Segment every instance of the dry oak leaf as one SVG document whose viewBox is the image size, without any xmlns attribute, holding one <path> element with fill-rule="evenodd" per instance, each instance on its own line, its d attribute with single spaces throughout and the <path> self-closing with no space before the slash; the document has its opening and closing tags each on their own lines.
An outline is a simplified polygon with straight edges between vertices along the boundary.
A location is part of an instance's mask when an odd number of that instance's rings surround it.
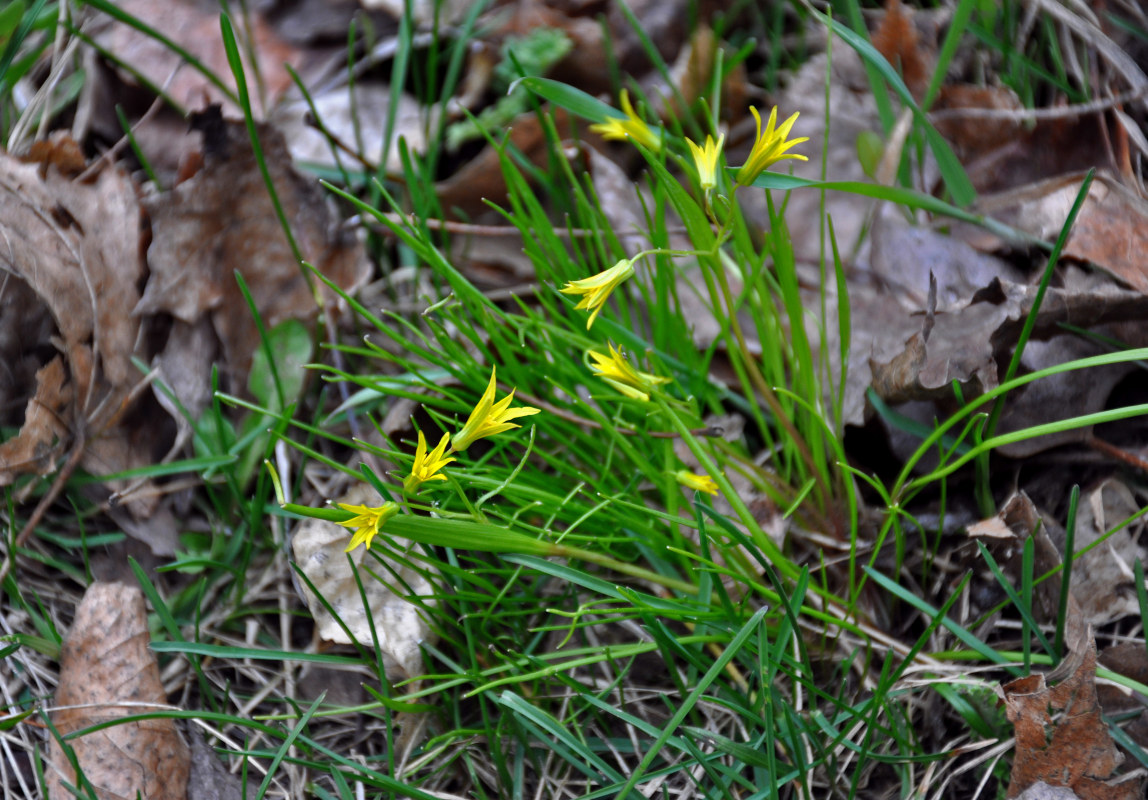
<svg viewBox="0 0 1148 800">
<path fill-rule="evenodd" d="M 0 268 L 22 279 L 49 308 L 64 341 L 64 349 L 79 403 L 89 405 L 88 391 L 102 389 L 92 384 L 93 372 L 81 370 L 79 351 L 87 348 L 107 383 L 116 388 L 129 387 L 137 373 L 131 363 L 139 328 L 123 313 L 139 299 L 137 287 L 144 268 L 139 255 L 140 227 L 139 207 L 130 177 L 118 170 L 105 169 L 94 183 L 82 184 L 63 177 L 52 168 L 42 175 L 39 165 L 23 163 L 6 154 L 0 154 Z"/>
<path fill-rule="evenodd" d="M 280 225 L 243 124 L 221 121 L 206 132 L 204 169 L 172 190 L 144 201 L 151 219 L 153 238 L 146 257 L 152 273 L 134 315 L 166 312 L 191 326 L 207 315 L 222 346 L 226 371 L 244 387 L 252 355 L 259 342 L 258 329 L 234 275 L 241 273 L 268 330 L 286 319 L 312 320 L 318 311 L 314 295 Z M 341 228 L 332 206 L 316 181 L 295 171 L 282 136 L 271 126 L 259 125 L 257 134 L 283 211 L 304 259 L 346 292 L 353 292 L 368 278 L 370 268 L 359 240 Z M 323 286 L 324 302 L 334 305 L 339 299 Z"/>
<path fill-rule="evenodd" d="M 907 87 L 917 100 L 922 99 L 934 70 L 936 48 L 920 41 L 920 35 L 910 15 L 899 0 L 887 0 L 884 13 L 872 34 L 872 44 L 892 66 L 898 68 Z"/>
<path fill-rule="evenodd" d="M 435 191 L 444 210 L 461 217 L 473 217 L 488 209 L 488 201 L 503 206 L 507 198 L 507 190 L 502 166 L 503 148 L 489 145 L 453 175 L 435 184 Z M 519 115 L 507 129 L 506 140 L 517 148 L 528 161 L 539 166 L 545 164 L 549 156 L 549 144 L 538 114 L 533 111 Z M 550 109 L 555 129 L 562 135 L 568 132 L 571 120 L 568 113 L 560 108 Z"/>
<path fill-rule="evenodd" d="M 30 473 L 43 475 L 53 471 L 59 451 L 58 445 L 65 438 L 66 430 L 62 422 L 64 413 L 72 398 L 70 388 L 66 383 L 66 377 L 62 359 L 57 356 L 36 373 L 36 393 L 28 400 L 23 426 L 17 435 L 0 445 L 0 485 L 9 485 L 19 474 Z"/>
<path fill-rule="evenodd" d="M 8 154 L 0 154 L 0 269 L 7 274 L 0 337 L 10 364 L 22 365 L 41 351 L 62 350 L 67 373 L 62 382 L 54 372 L 37 372 L 38 394 L 32 401 L 38 409 L 25 420 L 26 429 L 17 438 L 27 440 L 4 453 L 0 465 L 0 484 L 11 482 L 28 453 L 46 456 L 49 431 L 41 414 L 54 417 L 53 435 L 62 435 L 67 426 L 84 426 L 88 435 L 82 466 L 95 475 L 110 474 L 138 464 L 139 453 L 135 453 L 129 437 L 141 427 L 138 420 L 129 426 L 119 424 L 139 375 L 131 361 L 140 340 L 140 322 L 124 312 L 137 304 L 144 267 L 140 252 L 141 216 L 134 185 L 124 171 L 105 168 L 92 183 L 82 183 L 62 176 L 51 163 L 23 163 Z M 14 307 L 13 303 L 45 307 L 55 328 L 32 321 L 26 308 Z M 145 502 L 131 508 L 139 516 L 147 516 L 151 507 Z M 65 385 L 72 401 L 65 407 L 61 404 Z M 6 401 L 19 401 L 13 393 L 6 393 Z M 50 467 L 41 463 L 37 472 Z"/>
<path fill-rule="evenodd" d="M 873 388 L 887 402 L 895 404 L 910 399 L 945 399 L 951 397 L 951 383 L 956 380 L 975 395 L 997 386 L 997 355 L 1015 344 L 1037 295 L 1038 287 L 994 278 L 989 284 L 975 293 L 968 304 L 936 316 L 936 325 L 926 344 L 918 333 L 906 341 L 904 351 L 887 362 L 870 364 L 874 375 Z M 1061 332 L 1060 322 L 1085 328 L 1101 324 L 1143 319 L 1148 309 L 1148 300 L 1137 292 L 1120 288 L 1110 281 L 1099 282 L 1082 280 L 1078 269 L 1064 269 L 1064 286 L 1047 290 L 1037 314 L 1033 338 L 1044 339 Z"/>
<path fill-rule="evenodd" d="M 1141 797 L 1140 780 L 1123 780 L 1113 775 L 1122 758 L 1114 744 L 1097 701 L 1095 681 L 1097 655 L 1094 641 L 1089 630 L 1085 648 L 1071 653 L 1055 672 L 1068 674 L 1064 680 L 1049 689 L 1042 674 L 1032 675 L 1009 682 L 1002 687 L 1007 717 L 1015 725 L 1016 753 L 1007 797 L 1014 798 L 1040 780 L 1053 786 L 1068 787 L 1083 800 L 1131 800 Z"/>
<path fill-rule="evenodd" d="M 118 583 L 92 583 L 84 596 L 62 650 L 59 683 L 52 720 L 59 732 L 64 735 L 99 724 L 156 710 L 156 706 L 167 704 L 155 657 L 150 650 L 144 598 L 139 589 Z M 117 724 L 69 741 L 81 770 L 102 800 L 133 800 L 138 797 L 183 800 L 186 796 L 191 754 L 171 719 L 159 718 Z M 57 741 L 53 739 L 47 761 L 48 785 L 51 797 L 70 797 L 63 784 L 78 785 L 75 773 Z"/>
<path fill-rule="evenodd" d="M 225 94 L 171 48 L 128 24 L 102 17 L 106 24 L 92 37 L 129 69 L 128 80 L 141 76 L 155 87 L 163 87 L 166 95 L 185 108 L 201 104 L 206 99 L 216 102 L 226 102 Z M 221 34 L 219 3 L 190 0 L 116 0 L 116 9 L 157 31 L 197 58 L 204 68 L 216 76 L 234 93 L 236 87 Z M 251 45 L 239 47 L 247 76 L 258 75 L 261 91 L 252 93 L 252 104 L 260 117 L 293 83 L 287 65 L 298 69 L 303 61 L 302 54 L 284 41 L 270 28 L 256 10 L 247 13 L 234 13 L 230 17 L 239 41 Z M 258 64 L 253 66 L 249 57 L 253 52 Z M 245 19 L 251 21 L 251 30 L 247 31 Z"/>
</svg>

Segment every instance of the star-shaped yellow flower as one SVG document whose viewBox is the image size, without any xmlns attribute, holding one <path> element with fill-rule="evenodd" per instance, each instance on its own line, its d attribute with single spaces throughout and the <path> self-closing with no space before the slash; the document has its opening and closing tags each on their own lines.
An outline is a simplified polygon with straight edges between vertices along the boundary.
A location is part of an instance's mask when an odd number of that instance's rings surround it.
<svg viewBox="0 0 1148 800">
<path fill-rule="evenodd" d="M 508 421 L 517 418 L 537 414 L 541 409 L 529 407 L 508 408 L 514 397 L 514 389 L 505 397 L 496 403 L 494 399 L 496 386 L 496 370 L 492 367 L 492 374 L 487 388 L 463 427 L 452 439 L 451 452 L 463 451 L 476 440 L 494 435 L 520 426 Z"/>
<path fill-rule="evenodd" d="M 749 108 L 757 123 L 757 136 L 748 159 L 738 172 L 736 178 L 737 183 L 744 186 L 750 186 L 756 178 L 772 164 L 783 159 L 793 159 L 808 160 L 807 156 L 784 152 L 792 147 L 807 141 L 808 137 L 787 140 L 786 138 L 800 114 L 796 112 L 775 129 L 777 110 L 776 106 L 772 109 L 764 134 L 761 128 L 761 118 L 755 107 Z"/>
<path fill-rule="evenodd" d="M 613 289 L 634 275 L 633 261 L 629 259 L 622 259 L 612 267 L 588 278 L 569 282 L 558 291 L 568 294 L 579 294 L 584 296 L 574 308 L 579 309 L 592 309 L 586 325 L 588 331 Z"/>
<path fill-rule="evenodd" d="M 688 488 L 707 493 L 716 496 L 719 491 L 718 487 L 713 478 L 708 475 L 693 473 L 684 469 L 676 472 L 674 475 L 679 484 Z"/>
<path fill-rule="evenodd" d="M 456 460 L 452 457 L 444 458 L 445 450 L 450 438 L 450 433 L 444 433 L 438 444 L 428 456 L 427 451 L 427 444 L 423 432 L 419 431 L 416 451 L 411 473 L 404 480 L 403 485 L 404 491 L 408 494 L 414 494 L 423 482 L 434 481 L 446 481 L 446 476 L 437 473 L 449 463 Z"/>
<path fill-rule="evenodd" d="M 700 187 L 704 193 L 715 188 L 717 181 L 717 170 L 718 160 L 724 140 L 724 134 L 722 134 L 715 143 L 711 136 L 707 135 L 704 147 L 700 147 L 692 141 L 687 138 L 686 142 L 691 151 L 698 173 Z"/>
<path fill-rule="evenodd" d="M 621 106 L 626 118 L 612 117 L 601 123 L 597 123 L 589 126 L 591 131 L 598 133 L 608 140 L 625 140 L 630 139 L 653 151 L 659 150 L 661 146 L 661 135 L 652 129 L 638 116 L 632 107 L 628 95 L 628 91 L 623 89 L 620 94 Z"/>
<path fill-rule="evenodd" d="M 671 379 L 635 370 L 619 350 L 609 343 L 609 356 L 592 350 L 587 353 L 596 362 L 590 366 L 594 372 L 611 386 L 629 398 L 645 401 L 649 400 L 648 392 L 658 385 L 668 383 Z"/>
<path fill-rule="evenodd" d="M 374 507 L 358 506 L 339 503 L 339 508 L 357 515 L 337 524 L 344 527 L 357 529 L 345 551 L 349 552 L 362 543 L 369 551 L 373 539 L 379 532 L 379 527 L 396 514 L 399 509 L 398 504 L 391 502 L 385 502 L 381 507 Z"/>
</svg>

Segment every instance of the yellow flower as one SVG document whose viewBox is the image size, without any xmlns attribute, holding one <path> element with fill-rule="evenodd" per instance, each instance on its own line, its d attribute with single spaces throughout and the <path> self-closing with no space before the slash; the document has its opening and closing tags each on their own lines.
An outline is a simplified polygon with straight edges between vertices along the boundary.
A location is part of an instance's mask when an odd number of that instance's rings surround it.
<svg viewBox="0 0 1148 800">
<path fill-rule="evenodd" d="M 567 283 L 559 292 L 570 294 L 580 294 L 584 296 L 574 308 L 578 309 L 593 309 L 586 323 L 588 331 L 611 292 L 620 284 L 634 275 L 633 261 L 629 259 L 622 259 L 612 267 L 591 277 Z"/>
<path fill-rule="evenodd" d="M 627 90 L 623 89 L 620 95 L 622 110 L 626 116 L 625 118 L 612 117 L 601 123 L 597 123 L 589 126 L 591 131 L 598 133 L 608 140 L 623 140 L 630 139 L 653 151 L 659 150 L 661 146 L 661 135 L 649 127 L 635 112 L 631 105 Z"/>
<path fill-rule="evenodd" d="M 715 143 L 711 136 L 707 135 L 704 147 L 700 147 L 692 141 L 687 138 L 686 142 L 692 153 L 699 176 L 699 184 L 704 193 L 715 188 L 717 181 L 716 175 L 719 155 L 724 141 L 724 134 L 722 134 Z"/>
<path fill-rule="evenodd" d="M 508 408 L 514 397 L 514 390 L 496 404 L 494 400 L 496 385 L 496 370 L 492 367 L 492 374 L 487 388 L 463 427 L 453 438 L 451 452 L 463 451 L 476 440 L 494 435 L 520 426 L 508 421 L 516 418 L 537 414 L 541 410 L 531 407 Z"/>
<path fill-rule="evenodd" d="M 380 526 L 396 514 L 399 509 L 398 505 L 392 502 L 385 502 L 381 507 L 357 506 L 339 503 L 339 508 L 357 515 L 350 519 L 336 524 L 349 528 L 355 528 L 356 532 L 345 551 L 349 552 L 360 544 L 364 544 L 369 551 L 373 538 L 378 534 Z"/>
<path fill-rule="evenodd" d="M 748 159 L 738 172 L 736 178 L 737 183 L 746 186 L 752 184 L 755 179 L 772 164 L 783 159 L 792 159 L 809 160 L 806 156 L 798 154 L 788 154 L 784 151 L 798 144 L 808 141 L 808 137 L 786 140 L 788 135 L 800 113 L 795 113 L 775 129 L 777 110 L 776 105 L 771 112 L 764 134 L 761 129 L 761 120 L 756 108 L 749 108 L 757 123 L 757 136 Z"/>
<path fill-rule="evenodd" d="M 713 478 L 707 475 L 693 473 L 686 470 L 680 470 L 675 473 L 675 478 L 681 485 L 694 490 L 708 493 L 715 496 L 718 494 L 719 490 L 717 485 Z"/>
<path fill-rule="evenodd" d="M 445 476 L 437 473 L 449 463 L 456 460 L 452 457 L 444 458 L 446 446 L 450 438 L 449 433 L 444 433 L 439 443 L 428 457 L 427 452 L 427 445 L 423 431 L 418 431 L 418 443 L 411 473 L 405 478 L 403 483 L 404 491 L 409 494 L 415 493 L 421 484 L 433 480 L 442 481 L 446 480 Z"/>
<path fill-rule="evenodd" d="M 638 371 L 628 363 L 624 355 L 610 343 L 608 356 L 592 350 L 587 353 L 596 362 L 590 366 L 596 374 L 614 388 L 628 397 L 644 401 L 649 401 L 648 392 L 658 385 L 670 382 L 668 378 Z"/>
</svg>

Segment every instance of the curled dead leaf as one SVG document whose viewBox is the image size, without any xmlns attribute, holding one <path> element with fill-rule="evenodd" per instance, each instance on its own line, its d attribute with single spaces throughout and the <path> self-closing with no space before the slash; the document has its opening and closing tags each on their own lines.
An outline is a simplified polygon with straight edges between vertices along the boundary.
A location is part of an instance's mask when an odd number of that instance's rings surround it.
<svg viewBox="0 0 1148 800">
<path fill-rule="evenodd" d="M 155 706 L 167 704 L 155 657 L 150 650 L 144 597 L 138 589 L 117 583 L 93 583 L 86 592 L 62 650 L 59 682 L 52 719 L 58 731 L 66 735 L 98 724 L 157 710 Z M 129 799 L 140 797 L 180 800 L 186 796 L 191 754 L 171 719 L 159 718 L 114 725 L 69 741 L 81 769 L 102 798 Z M 56 739 L 52 741 L 47 762 L 48 786 L 52 797 L 70 796 L 63 784 L 79 785 L 72 767 Z"/>
<path fill-rule="evenodd" d="M 1044 675 L 1032 675 L 1009 682 L 1001 688 L 1008 718 L 1016 728 L 1016 752 L 1007 796 L 1012 798 L 1039 781 L 1055 786 L 1068 787 L 1083 800 L 1132 800 L 1141 796 L 1141 780 L 1123 780 L 1114 774 L 1122 759 L 1102 717 L 1095 686 L 1096 648 L 1089 631 L 1085 650 L 1071 652 L 1063 664 L 1067 677 L 1055 686 L 1049 688 Z"/>
<path fill-rule="evenodd" d="M 66 378 L 62 359 L 58 355 L 36 373 L 36 393 L 28 402 L 23 426 L 17 435 L 0 445 L 0 485 L 10 485 L 19 474 L 47 474 L 55 468 L 55 458 L 59 456 L 59 443 L 66 438 L 65 413 L 72 400 L 70 388 L 65 382 Z"/>
<path fill-rule="evenodd" d="M 124 313 L 137 303 L 144 267 L 140 252 L 141 216 L 134 185 L 126 172 L 104 168 L 92 182 L 80 182 L 60 175 L 50 158 L 43 164 L 25 163 L 0 153 L 0 236 L 7 245 L 0 253 L 0 268 L 10 275 L 5 299 L 46 309 L 55 328 L 37 323 L 26 308 L 18 308 L 3 320 L 5 327 L 33 324 L 0 334 L 0 341 L 18 344 L 16 364 L 24 363 L 32 353 L 62 350 L 66 375 L 38 371 L 37 394 L 26 423 L 31 422 L 27 440 L 3 453 L 0 478 L 9 483 L 28 457 L 43 458 L 49 432 L 66 449 L 74 439 L 63 434 L 81 431 L 85 446 L 80 464 L 94 475 L 107 475 L 151 461 L 151 452 L 138 452 L 131 444 L 143 427 L 138 419 L 125 424 L 125 414 L 135 401 L 133 390 L 142 377 L 132 362 L 142 338 L 140 320 Z M 132 502 L 132 512 L 139 517 L 150 515 L 154 502 Z"/>
</svg>

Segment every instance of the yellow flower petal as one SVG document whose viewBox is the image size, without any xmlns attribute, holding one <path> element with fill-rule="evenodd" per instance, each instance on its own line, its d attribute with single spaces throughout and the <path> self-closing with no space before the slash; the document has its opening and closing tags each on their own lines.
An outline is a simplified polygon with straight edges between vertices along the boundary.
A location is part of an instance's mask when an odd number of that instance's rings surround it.
<svg viewBox="0 0 1148 800">
<path fill-rule="evenodd" d="M 691 151 L 698 172 L 700 188 L 705 192 L 714 189 L 717 183 L 718 160 L 724 140 L 724 133 L 715 141 L 707 135 L 704 147 L 700 147 L 692 141 L 687 138 L 686 142 Z"/>
<path fill-rule="evenodd" d="M 719 491 L 718 487 L 713 478 L 708 475 L 692 473 L 686 470 L 680 470 L 675 473 L 675 479 L 682 485 L 688 488 L 707 493 L 716 496 Z"/>
<path fill-rule="evenodd" d="M 521 426 L 510 422 L 510 420 L 539 413 L 540 409 L 529 407 L 510 408 L 515 389 L 495 404 L 494 400 L 496 385 L 496 370 L 492 367 L 492 374 L 487 388 L 462 428 L 452 439 L 451 452 L 463 451 L 476 440 L 494 435 Z"/>
<path fill-rule="evenodd" d="M 638 116 L 632 107 L 629 99 L 627 90 L 622 90 L 620 95 L 622 110 L 626 118 L 612 117 L 601 123 L 597 123 L 589 126 L 591 131 L 598 133 L 608 140 L 632 140 L 651 150 L 656 151 L 660 149 L 662 140 L 660 134 L 652 129 Z"/>
<path fill-rule="evenodd" d="M 385 502 L 381 507 L 369 507 L 358 505 L 338 504 L 339 508 L 357 515 L 337 524 L 344 527 L 357 529 L 345 551 L 349 552 L 362 543 L 369 550 L 373 539 L 379 532 L 379 527 L 396 514 L 399 510 L 398 505 L 392 502 Z"/>
<path fill-rule="evenodd" d="M 784 159 L 792 159 L 809 160 L 805 155 L 784 152 L 798 144 L 808 141 L 808 137 L 787 140 L 788 135 L 799 115 L 795 113 L 775 129 L 777 110 L 776 105 L 772 110 L 764 133 L 762 132 L 760 115 L 755 107 L 749 108 L 757 123 L 757 135 L 749 157 L 737 173 L 736 182 L 741 185 L 748 186 L 772 164 Z"/>
<path fill-rule="evenodd" d="M 633 262 L 629 259 L 622 259 L 612 267 L 591 277 L 569 282 L 559 292 L 583 295 L 575 309 L 593 309 L 586 326 L 588 331 L 613 289 L 634 275 Z"/>
<path fill-rule="evenodd" d="M 609 356 L 592 350 L 587 353 L 595 363 L 590 365 L 595 374 L 626 396 L 636 400 L 649 401 L 648 392 L 658 385 L 668 383 L 671 379 L 635 370 L 619 350 L 609 343 Z"/>
<path fill-rule="evenodd" d="M 450 438 L 450 433 L 444 433 L 437 446 L 428 456 L 426 440 L 423 432 L 419 431 L 415 457 L 411 472 L 404 480 L 404 490 L 408 495 L 416 492 L 421 484 L 430 481 L 446 481 L 446 476 L 437 473 L 448 464 L 456 459 L 452 457 L 444 458 L 445 450 Z"/>
</svg>

